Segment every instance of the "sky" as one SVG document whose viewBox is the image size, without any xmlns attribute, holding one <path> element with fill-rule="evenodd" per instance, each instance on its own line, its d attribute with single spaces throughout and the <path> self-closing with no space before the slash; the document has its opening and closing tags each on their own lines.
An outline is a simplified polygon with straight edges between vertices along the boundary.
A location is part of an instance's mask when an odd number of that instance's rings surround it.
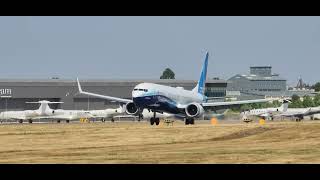
<svg viewBox="0 0 320 180">
<path fill-rule="evenodd" d="M 78 77 L 82 79 L 159 79 L 164 69 L 169 68 L 175 72 L 177 79 L 198 80 L 205 55 L 209 51 L 208 78 L 219 77 L 226 80 L 236 74 L 249 74 L 249 66 L 273 66 L 272 71 L 287 79 L 289 85 L 295 85 L 300 75 L 306 83 L 312 84 L 320 80 L 320 17 L 262 16 L 208 16 L 197 17 L 189 16 L 184 17 L 156 16 L 121 16 L 117 17 L 105 16 L 65 16 L 35 16 L 19 16 L 7 17 L 1 16 L 0 21 L 0 78 L 39 78 L 48 79 L 52 77 L 58 77 L 62 79 L 74 79 Z"/>
</svg>

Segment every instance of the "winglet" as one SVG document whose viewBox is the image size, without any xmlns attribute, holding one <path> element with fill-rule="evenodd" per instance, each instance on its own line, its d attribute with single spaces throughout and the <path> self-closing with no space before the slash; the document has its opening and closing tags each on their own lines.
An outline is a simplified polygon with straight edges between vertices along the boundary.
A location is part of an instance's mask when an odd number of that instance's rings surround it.
<svg viewBox="0 0 320 180">
<path fill-rule="evenodd" d="M 78 78 L 77 77 L 77 81 L 79 92 L 82 93 L 83 92 Z"/>
</svg>

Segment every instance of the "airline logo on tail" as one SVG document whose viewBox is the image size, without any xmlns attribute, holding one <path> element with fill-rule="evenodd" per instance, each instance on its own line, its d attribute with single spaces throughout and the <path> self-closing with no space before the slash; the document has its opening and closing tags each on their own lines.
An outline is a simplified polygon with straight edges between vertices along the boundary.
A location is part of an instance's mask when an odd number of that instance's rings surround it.
<svg viewBox="0 0 320 180">
<path fill-rule="evenodd" d="M 207 71 L 208 61 L 209 54 L 207 51 L 204 63 L 202 69 L 199 81 L 198 82 L 198 91 L 196 91 L 202 95 L 204 95 L 205 87 L 206 79 L 207 75 Z"/>
</svg>

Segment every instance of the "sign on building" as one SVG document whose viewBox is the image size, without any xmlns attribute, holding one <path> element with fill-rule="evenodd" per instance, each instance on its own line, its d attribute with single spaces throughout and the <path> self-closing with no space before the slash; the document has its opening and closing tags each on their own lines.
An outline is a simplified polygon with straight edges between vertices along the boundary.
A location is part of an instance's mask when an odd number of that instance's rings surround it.
<svg viewBox="0 0 320 180">
<path fill-rule="evenodd" d="M 12 95 L 12 89 L 2 88 L 0 90 L 0 95 L 2 96 L 6 95 L 4 96 Z"/>
</svg>

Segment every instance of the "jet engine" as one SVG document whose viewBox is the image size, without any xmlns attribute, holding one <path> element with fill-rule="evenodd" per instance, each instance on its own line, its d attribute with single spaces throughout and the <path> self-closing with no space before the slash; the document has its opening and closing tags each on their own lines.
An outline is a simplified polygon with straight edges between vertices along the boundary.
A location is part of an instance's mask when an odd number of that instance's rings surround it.
<svg viewBox="0 0 320 180">
<path fill-rule="evenodd" d="M 196 103 L 191 103 L 193 104 L 189 104 L 185 109 L 185 111 L 188 117 L 199 117 L 203 115 L 204 114 L 204 110 L 202 106 L 201 105 Z"/>
<path fill-rule="evenodd" d="M 138 107 L 132 102 L 130 102 L 125 105 L 125 109 L 126 113 L 132 115 L 136 115 L 138 112 Z"/>
</svg>

